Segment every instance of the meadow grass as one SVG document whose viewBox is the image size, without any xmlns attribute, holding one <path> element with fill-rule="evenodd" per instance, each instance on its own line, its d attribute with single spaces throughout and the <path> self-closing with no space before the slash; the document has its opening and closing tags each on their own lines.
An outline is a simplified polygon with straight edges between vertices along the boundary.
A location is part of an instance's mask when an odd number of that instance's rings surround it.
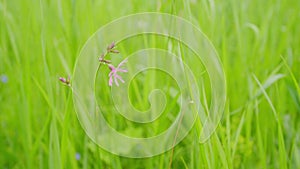
<svg viewBox="0 0 300 169">
<path fill-rule="evenodd" d="M 101 0 L 97 1 L 27 0 L 22 1 L 12 0 L 0 0 L 0 75 L 7 76 L 8 80 L 0 80 L 0 168 L 150 168 L 194 168 L 300 168 L 300 78 L 300 0 L 241 0 L 230 0 L 226 1 L 214 0 L 161 0 L 149 1 L 133 0 L 127 1 L 119 0 L 109 1 Z M 141 159 L 134 159 L 117 156 L 103 150 L 90 140 L 80 125 L 73 107 L 72 90 L 58 82 L 58 77 L 72 75 L 76 59 L 85 42 L 97 29 L 113 20 L 125 15 L 133 14 L 139 12 L 162 12 L 184 17 L 202 30 L 212 42 L 218 52 L 225 71 L 227 84 L 227 96 L 226 107 L 221 121 L 216 131 L 205 144 L 198 143 L 200 126 L 198 122 L 184 140 L 172 150 L 157 156 Z M 168 104 L 163 116 L 164 120 L 138 129 L 136 124 L 124 120 L 112 114 L 107 114 L 107 121 L 122 132 L 131 136 L 142 137 L 144 129 L 149 134 L 157 134 L 168 128 L 178 109 L 171 97 L 167 97 Z M 140 36 L 126 41 L 118 47 L 124 57 L 139 48 L 148 47 L 165 48 L 179 54 L 186 49 L 174 41 L 154 36 Z M 130 93 L 136 108 L 143 110 L 148 108 L 147 96 L 154 86 L 161 86 L 156 83 L 167 79 L 164 74 L 150 73 L 143 76 L 144 84 L 133 82 L 130 88 Z M 185 51 L 183 57 L 197 76 L 203 76 L 203 81 L 209 84 L 209 79 L 202 64 L 194 60 L 189 60 Z M 109 92 L 101 88 L 96 91 L 103 98 L 109 97 Z M 166 83 L 167 89 L 176 88 L 171 82 L 171 77 Z M 206 95 L 201 97 L 209 99 L 209 88 L 205 88 Z M 103 78 L 98 77 L 97 82 L 103 84 Z"/>
</svg>

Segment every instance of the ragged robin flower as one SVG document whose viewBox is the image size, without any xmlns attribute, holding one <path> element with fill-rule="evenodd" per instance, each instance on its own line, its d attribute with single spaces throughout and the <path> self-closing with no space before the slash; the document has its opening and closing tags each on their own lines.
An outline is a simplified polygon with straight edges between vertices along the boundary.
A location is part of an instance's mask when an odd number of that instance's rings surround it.
<svg viewBox="0 0 300 169">
<path fill-rule="evenodd" d="M 119 72 L 125 73 L 129 71 L 128 70 L 121 68 L 127 61 L 127 58 L 125 59 L 121 62 L 120 63 L 117 67 L 115 67 L 111 64 L 108 64 L 109 68 L 112 71 L 109 74 L 109 86 L 113 86 L 112 85 L 114 81 L 116 85 L 119 86 L 118 80 L 120 80 L 123 84 L 124 82 L 124 81 L 121 76 L 118 75 L 118 71 Z"/>
<path fill-rule="evenodd" d="M 113 42 L 106 48 L 106 52 L 100 55 L 99 60 L 99 62 L 105 65 L 107 65 L 110 70 L 109 77 L 109 86 L 112 86 L 113 82 L 118 86 L 119 86 L 118 80 L 124 83 L 124 81 L 121 76 L 118 75 L 119 72 L 125 73 L 129 71 L 125 70 L 127 69 L 121 68 L 127 61 L 127 59 L 125 59 L 116 67 L 113 65 L 112 65 L 110 60 L 108 60 L 104 59 L 106 55 L 110 53 L 114 53 L 115 54 L 120 52 L 114 48 L 116 47 L 115 42 Z M 71 87 L 70 75 L 68 78 L 60 77 L 59 78 L 60 81 L 64 84 L 70 87 Z"/>
<path fill-rule="evenodd" d="M 126 71 L 128 70 L 120 68 L 127 62 L 127 59 L 123 60 L 116 68 L 114 65 L 112 65 L 110 60 L 105 59 L 105 56 L 110 53 L 114 53 L 115 54 L 120 52 L 114 48 L 116 47 L 115 42 L 112 42 L 111 44 L 107 46 L 106 51 L 105 53 L 101 54 L 101 56 L 99 58 L 99 62 L 103 64 L 108 66 L 111 71 L 109 74 L 109 86 L 113 86 L 112 85 L 114 81 L 116 85 L 119 86 L 118 80 L 120 80 L 123 84 L 124 82 L 124 81 L 121 76 L 118 75 L 118 72 L 122 72 L 123 73 L 128 72 Z"/>
</svg>

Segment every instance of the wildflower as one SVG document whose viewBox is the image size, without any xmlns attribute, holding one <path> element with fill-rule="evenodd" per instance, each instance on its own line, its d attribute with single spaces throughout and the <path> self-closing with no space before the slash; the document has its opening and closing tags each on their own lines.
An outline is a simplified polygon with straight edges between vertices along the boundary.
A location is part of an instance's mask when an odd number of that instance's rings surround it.
<svg viewBox="0 0 300 169">
<path fill-rule="evenodd" d="M 59 80 L 63 83 L 68 86 L 71 86 L 70 82 L 71 84 L 70 80 L 70 76 L 68 76 L 68 78 L 59 77 Z"/>
<path fill-rule="evenodd" d="M 106 60 L 102 57 L 100 57 L 99 60 L 100 63 L 108 64 L 112 62 L 110 60 Z"/>
<path fill-rule="evenodd" d="M 75 156 L 76 160 L 80 160 L 81 156 L 80 153 L 76 152 Z"/>
<path fill-rule="evenodd" d="M 123 81 L 122 77 L 117 74 L 119 72 L 124 72 L 122 73 L 129 72 L 125 69 L 120 68 L 127 62 L 127 58 L 125 59 L 116 67 L 115 68 L 112 64 L 108 64 L 109 68 L 112 71 L 109 74 L 109 86 L 112 86 L 113 82 L 113 80 L 118 87 L 119 85 L 118 80 L 119 80 L 123 83 L 124 83 L 124 79 Z"/>
<path fill-rule="evenodd" d="M 114 48 L 115 46 L 115 42 L 113 42 L 107 47 L 107 51 L 108 51 Z"/>
<path fill-rule="evenodd" d="M 117 47 L 115 46 L 115 42 L 112 42 L 107 48 L 105 53 L 102 53 L 99 58 L 99 62 L 101 63 L 108 64 L 112 62 L 109 60 L 105 60 L 104 57 L 109 53 L 115 53 L 115 54 L 119 53 L 119 51 L 113 48 Z"/>
<path fill-rule="evenodd" d="M 99 58 L 99 62 L 105 64 L 103 65 L 107 65 L 111 71 L 109 74 L 109 86 L 112 86 L 113 82 L 113 80 L 118 87 L 119 85 L 118 80 L 120 80 L 123 84 L 124 82 L 124 81 L 121 76 L 120 76 L 116 73 L 121 72 L 128 72 L 126 71 L 128 70 L 120 68 L 127 62 L 127 59 L 124 60 L 116 67 L 112 65 L 110 60 L 108 60 L 104 59 L 105 56 L 110 53 L 119 53 L 119 51 L 115 49 L 116 45 L 115 46 L 115 42 L 112 42 L 108 47 L 107 45 L 106 52 L 101 54 Z"/>
<path fill-rule="evenodd" d="M 119 53 L 119 51 L 114 49 L 115 47 L 115 42 L 111 42 L 113 43 L 111 44 L 107 47 L 107 53 Z"/>
<path fill-rule="evenodd" d="M 118 50 L 112 49 L 108 52 L 112 53 L 116 53 L 114 54 L 120 53 Z"/>
<path fill-rule="evenodd" d="M 1 75 L 0 78 L 2 83 L 8 83 L 8 77 L 5 75 Z"/>
</svg>

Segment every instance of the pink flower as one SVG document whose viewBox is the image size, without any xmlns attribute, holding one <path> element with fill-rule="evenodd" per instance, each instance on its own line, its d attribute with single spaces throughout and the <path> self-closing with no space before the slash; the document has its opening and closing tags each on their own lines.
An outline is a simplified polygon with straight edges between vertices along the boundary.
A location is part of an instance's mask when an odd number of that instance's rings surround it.
<svg viewBox="0 0 300 169">
<path fill-rule="evenodd" d="M 124 81 L 121 76 L 120 76 L 116 73 L 121 72 L 123 72 L 124 73 L 129 71 L 125 69 L 120 68 L 127 62 L 127 58 L 125 59 L 116 67 L 115 68 L 112 64 L 108 64 L 109 68 L 112 71 L 109 74 L 109 86 L 112 86 L 113 82 L 113 80 L 118 87 L 119 85 L 118 80 L 120 80 L 123 84 L 124 82 Z"/>
</svg>

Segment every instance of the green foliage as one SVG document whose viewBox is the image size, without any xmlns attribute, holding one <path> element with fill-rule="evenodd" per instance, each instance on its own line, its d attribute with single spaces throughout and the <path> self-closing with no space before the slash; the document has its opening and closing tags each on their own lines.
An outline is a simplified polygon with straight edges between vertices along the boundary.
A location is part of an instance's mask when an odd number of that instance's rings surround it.
<svg viewBox="0 0 300 169">
<path fill-rule="evenodd" d="M 112 1 L 104 0 L 71 1 L 53 0 L 0 0 L 0 74 L 8 77 L 7 82 L 0 82 L 0 168 L 159 168 L 250 168 L 300 168 L 300 47 L 300 0 L 245 0 L 241 1 L 233 0 L 222 1 L 218 0 L 159 0 L 147 1 L 133 0 L 129 1 L 117 0 Z M 198 143 L 200 126 L 198 122 L 184 140 L 172 150 L 154 157 L 142 159 L 132 159 L 116 156 L 100 148 L 86 136 L 73 109 L 72 96 L 70 89 L 58 82 L 58 77 L 72 74 L 76 58 L 85 42 L 98 28 L 111 21 L 122 16 L 146 11 L 169 13 L 183 17 L 200 27 L 216 47 L 223 64 L 227 80 L 227 102 L 222 121 L 210 140 L 203 144 Z M 144 128 L 148 128 L 147 133 L 157 134 L 169 127 L 171 120 L 160 126 L 155 123 L 139 128 L 134 124 L 109 115 L 107 120 L 125 134 L 133 136 L 144 136 Z M 152 89 L 149 85 L 142 85 L 143 80 L 151 85 L 151 75 L 136 79 L 130 89 L 131 99 L 138 98 L 132 105 L 142 110 L 149 107 L 146 97 Z M 127 40 L 118 47 L 122 54 L 129 54 L 145 45 L 164 49 L 166 40 L 162 38 L 142 37 Z M 163 117 L 172 120 L 176 114 L 178 107 L 172 100 L 178 94 L 172 90 L 174 86 L 170 83 L 167 88 L 170 93 L 167 99 L 169 103 L 164 113 L 173 112 Z M 205 81 L 209 80 L 203 66 L 196 61 L 186 59 L 187 51 L 183 57 L 196 72 Z M 169 50 L 176 51 L 185 49 L 173 42 Z M 155 76 L 158 82 L 167 78 L 159 74 Z M 102 98 L 109 97 L 109 93 L 101 91 Z M 209 99 L 209 88 L 203 97 Z M 141 99 L 137 94 L 143 88 Z M 80 153 L 80 159 L 76 159 L 76 153 Z"/>
</svg>

